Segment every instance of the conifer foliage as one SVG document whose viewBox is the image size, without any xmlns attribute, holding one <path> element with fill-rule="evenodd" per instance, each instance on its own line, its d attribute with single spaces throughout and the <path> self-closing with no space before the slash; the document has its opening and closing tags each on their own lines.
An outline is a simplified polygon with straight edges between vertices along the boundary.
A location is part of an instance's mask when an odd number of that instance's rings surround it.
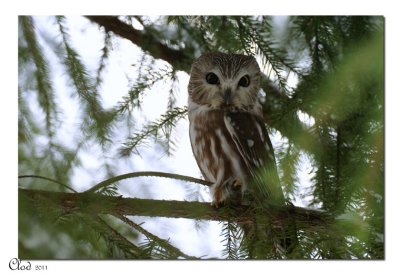
<svg viewBox="0 0 400 277">
<path fill-rule="evenodd" d="M 72 259 L 206 259 L 215 257 L 207 255 L 199 257 L 185 253 L 174 244 L 179 238 L 159 237 L 140 224 L 149 217 L 179 218 L 221 222 L 221 240 L 224 248 L 219 258 L 238 259 L 384 259 L 384 18 L 356 16 L 302 16 L 298 17 L 238 16 L 91 16 L 83 17 L 87 27 L 95 25 L 104 42 L 99 47 L 95 71 L 75 45 L 67 23 L 75 19 L 62 16 L 45 18 L 56 30 L 50 34 L 39 27 L 37 17 L 19 16 L 19 80 L 18 84 L 19 192 L 19 257 L 29 259 L 67 258 Z M 275 149 L 281 182 L 288 203 L 302 197 L 309 200 L 308 206 L 271 207 L 254 217 L 246 207 L 223 207 L 217 210 L 197 197 L 191 202 L 169 200 L 139 199 L 132 195 L 124 195 L 118 186 L 124 181 L 136 182 L 141 177 L 169 178 L 195 190 L 211 184 L 195 177 L 163 172 L 119 172 L 117 163 L 143 155 L 144 147 L 157 147 L 170 157 L 179 146 L 174 135 L 177 124 L 187 116 L 187 106 L 177 106 L 176 91 L 180 75 L 189 73 L 192 60 L 208 50 L 254 55 L 262 66 L 264 72 L 260 96 L 269 132 L 282 139 Z M 128 41 L 141 50 L 137 64 L 132 65 L 135 75 L 127 76 L 129 88 L 113 107 L 104 103 L 102 89 L 113 52 L 121 41 Z M 243 234 L 243 224 L 279 225 L 287 220 L 297 228 L 296 243 L 289 252 L 277 247 L 276 234 L 253 235 L 249 241 Z M 142 104 L 150 89 L 162 85 L 168 93 L 168 104 L 158 119 L 142 122 Z M 72 184 L 72 178 L 82 167 L 83 155 L 95 151 L 99 153 L 97 173 L 104 178 L 99 182 Z M 303 163 L 309 163 L 308 186 L 299 176 Z M 72 116 L 76 132 L 65 132 L 67 119 Z M 64 108 L 65 98 L 76 103 L 69 109 Z"/>
</svg>

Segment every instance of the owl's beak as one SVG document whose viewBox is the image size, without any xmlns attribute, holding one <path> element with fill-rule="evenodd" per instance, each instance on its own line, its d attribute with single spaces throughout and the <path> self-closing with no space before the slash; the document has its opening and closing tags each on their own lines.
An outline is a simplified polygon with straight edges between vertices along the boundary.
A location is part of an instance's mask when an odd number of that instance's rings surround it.
<svg viewBox="0 0 400 277">
<path fill-rule="evenodd" d="M 232 92 L 230 88 L 229 88 L 225 90 L 223 96 L 224 101 L 226 104 L 230 104 L 232 98 L 231 95 L 232 97 Z"/>
</svg>

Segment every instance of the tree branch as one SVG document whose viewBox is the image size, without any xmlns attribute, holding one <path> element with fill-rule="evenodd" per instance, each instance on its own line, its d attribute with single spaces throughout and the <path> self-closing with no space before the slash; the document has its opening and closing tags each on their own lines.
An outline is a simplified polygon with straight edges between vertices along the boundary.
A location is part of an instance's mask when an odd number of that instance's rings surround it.
<svg viewBox="0 0 400 277">
<path fill-rule="evenodd" d="M 106 32 L 110 32 L 110 31 L 119 36 L 129 40 L 136 45 L 144 50 L 149 52 L 154 58 L 162 59 L 170 63 L 174 68 L 178 70 L 189 71 L 190 67 L 193 57 L 187 55 L 182 51 L 169 48 L 168 46 L 160 42 L 155 38 L 149 34 L 145 32 L 134 29 L 133 27 L 119 20 L 117 16 L 86 16 L 89 20 L 105 28 Z"/>
<path fill-rule="evenodd" d="M 107 196 L 94 193 L 72 193 L 45 191 L 41 190 L 19 189 L 19 197 L 22 197 L 29 202 L 24 204 L 34 207 L 40 204 L 49 202 L 60 210 L 64 214 L 79 212 L 98 215 L 99 214 L 110 214 L 118 217 L 122 215 L 129 216 L 165 217 L 172 218 L 183 218 L 199 220 L 204 220 L 227 221 L 228 219 L 240 223 L 248 223 L 254 221 L 247 206 L 242 206 L 235 208 L 236 216 L 232 219 L 232 213 L 229 213 L 229 207 L 214 208 L 208 203 L 180 201 L 153 200 L 147 199 L 127 198 Z M 284 207 L 272 206 L 267 215 L 275 221 L 283 221 L 290 217 L 296 221 L 297 228 L 306 231 L 310 231 L 314 232 L 325 228 L 328 224 L 332 223 L 333 218 L 326 212 L 298 207 Z"/>
</svg>

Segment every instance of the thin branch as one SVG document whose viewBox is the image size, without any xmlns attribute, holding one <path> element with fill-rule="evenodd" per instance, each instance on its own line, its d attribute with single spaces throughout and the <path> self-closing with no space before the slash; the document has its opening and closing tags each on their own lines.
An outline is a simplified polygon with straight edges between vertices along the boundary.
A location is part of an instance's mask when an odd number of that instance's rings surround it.
<svg viewBox="0 0 400 277">
<path fill-rule="evenodd" d="M 116 243 L 121 250 L 132 255 L 132 257 L 136 258 L 140 257 L 143 251 L 137 246 L 131 242 L 123 236 L 116 230 L 113 228 L 105 221 L 99 216 L 97 216 L 94 218 L 96 222 L 93 222 L 95 226 L 93 227 L 96 229 L 100 227 L 106 231 L 109 236 L 108 240 L 109 239 L 112 239 L 113 242 Z M 97 226 L 100 224 L 101 226 Z M 149 258 L 151 257 L 146 257 Z"/>
<path fill-rule="evenodd" d="M 145 171 L 141 172 L 134 172 L 116 176 L 103 181 L 97 184 L 91 188 L 86 191 L 88 193 L 95 192 L 113 183 L 126 179 L 140 177 L 159 177 L 168 178 L 189 182 L 195 183 L 203 185 L 209 186 L 212 184 L 209 182 L 204 180 L 178 174 L 169 173 L 153 171 Z"/>
<path fill-rule="evenodd" d="M 146 236 L 147 238 L 152 240 L 156 242 L 162 247 L 172 253 L 177 257 L 175 258 L 183 257 L 187 259 L 197 259 L 196 257 L 192 256 L 190 256 L 184 253 L 177 248 L 172 245 L 166 240 L 160 238 L 149 232 L 138 224 L 130 220 L 127 217 L 120 215 L 115 216 L 133 228 L 137 230 Z"/>
<path fill-rule="evenodd" d="M 65 184 L 53 179 L 46 177 L 35 175 L 21 175 L 17 177 L 19 178 L 18 179 L 30 178 L 34 178 L 46 180 L 50 182 L 56 183 L 76 193 L 78 192 L 71 187 Z"/>
</svg>

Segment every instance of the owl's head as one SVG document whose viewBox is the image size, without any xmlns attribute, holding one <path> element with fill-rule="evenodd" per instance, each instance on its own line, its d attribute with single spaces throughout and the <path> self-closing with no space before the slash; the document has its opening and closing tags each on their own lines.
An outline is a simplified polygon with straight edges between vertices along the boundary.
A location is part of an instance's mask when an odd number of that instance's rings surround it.
<svg viewBox="0 0 400 277">
<path fill-rule="evenodd" d="M 196 103 L 197 105 L 206 106 L 216 109 L 233 110 L 250 110 L 257 102 L 257 96 L 260 84 L 260 69 L 254 57 L 237 54 L 227 54 L 219 52 L 212 52 L 204 54 L 194 61 L 191 71 L 188 89 L 189 93 L 189 101 Z"/>
</svg>

